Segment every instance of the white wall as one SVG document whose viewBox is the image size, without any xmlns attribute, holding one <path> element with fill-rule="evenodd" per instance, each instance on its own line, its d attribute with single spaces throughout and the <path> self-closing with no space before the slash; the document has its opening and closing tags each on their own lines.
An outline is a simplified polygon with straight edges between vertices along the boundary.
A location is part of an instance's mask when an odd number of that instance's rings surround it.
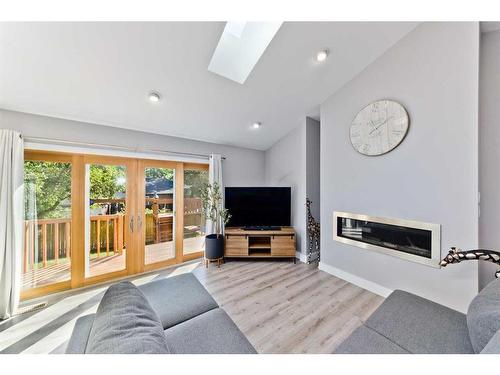
<svg viewBox="0 0 500 375">
<path fill-rule="evenodd" d="M 462 311 L 466 310 L 468 304 L 478 290 L 478 266 L 476 262 L 464 263 L 437 269 L 333 241 L 332 218 L 334 210 L 438 223 L 442 225 L 441 254 L 445 255 L 451 246 L 473 248 L 478 245 L 478 150 L 478 85 L 479 29 L 477 23 L 450 23 L 423 23 L 395 45 L 360 74 L 321 105 L 321 265 L 333 267 L 342 273 L 366 280 L 383 288 L 406 290 Z M 349 141 L 349 126 L 356 113 L 367 104 L 382 97 L 397 100 L 407 108 L 411 121 L 409 133 L 400 146 L 385 156 L 367 157 L 355 152 Z"/>
<path fill-rule="evenodd" d="M 481 39 L 480 82 L 480 127 L 479 131 L 480 137 L 479 158 L 480 162 L 479 179 L 481 198 L 480 210 L 479 243 L 480 247 L 500 251 L 500 148 L 499 144 L 500 136 L 500 31 L 482 34 Z M 479 262 L 479 285 L 480 289 L 493 279 L 497 266 L 491 263 Z"/>
<path fill-rule="evenodd" d="M 219 153 L 227 157 L 223 165 L 223 176 L 225 186 L 262 186 L 264 182 L 264 152 L 248 149 L 178 138 L 128 130 L 87 123 L 73 121 L 4 110 L 0 109 L 0 128 L 6 128 L 18 130 L 26 136 L 50 138 L 64 140 L 92 143 L 98 143 L 147 149 L 159 149 L 182 152 L 204 154 Z"/>
<path fill-rule="evenodd" d="M 291 186 L 291 215 L 292 213 L 291 224 L 296 228 L 297 247 L 297 251 L 305 253 L 306 245 L 305 208 L 306 186 L 306 128 L 305 123 L 289 133 L 265 152 L 265 178 L 267 186 Z"/>
</svg>

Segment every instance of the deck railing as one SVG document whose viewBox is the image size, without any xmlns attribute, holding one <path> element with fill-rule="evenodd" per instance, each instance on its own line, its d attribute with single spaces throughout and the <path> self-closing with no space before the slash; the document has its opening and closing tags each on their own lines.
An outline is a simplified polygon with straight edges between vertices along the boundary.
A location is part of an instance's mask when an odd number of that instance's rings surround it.
<svg viewBox="0 0 500 375">
<path fill-rule="evenodd" d="M 45 268 L 50 263 L 58 263 L 71 258 L 71 219 L 67 218 L 57 219 L 28 220 L 24 221 L 25 239 L 23 267 L 23 272 L 38 268 Z M 125 247 L 125 232 L 124 213 L 105 215 L 94 215 L 90 217 L 90 245 L 91 253 L 97 257 L 108 256 L 121 253 Z M 146 198 L 146 202 L 152 205 L 153 213 L 146 215 L 146 242 L 151 243 L 157 243 L 171 240 L 173 235 L 173 219 L 172 214 L 160 213 L 161 205 L 172 204 L 173 200 L 169 198 Z M 197 198 L 184 198 L 184 204 L 185 226 L 195 225 L 199 222 L 201 213 L 201 200 Z"/>
<path fill-rule="evenodd" d="M 71 234 L 71 219 L 52 219 L 30 220 L 25 220 L 25 243 L 23 267 L 24 272 L 29 270 L 35 268 L 35 264 L 41 263 L 42 267 L 46 267 L 49 260 L 59 261 L 59 258 L 65 258 L 70 257 L 71 249 L 70 232 Z M 50 256 L 49 249 L 52 250 L 53 256 Z M 41 261 L 40 263 L 39 251 L 41 254 Z"/>
<path fill-rule="evenodd" d="M 99 215 L 90 217 L 91 227 L 90 249 L 95 251 L 97 257 L 101 257 L 101 252 L 105 252 L 108 257 L 110 254 L 110 250 L 112 250 L 113 254 L 122 253 L 125 246 L 124 229 L 124 214 L 116 214 L 112 215 Z M 93 229 L 93 222 L 95 226 Z"/>
<path fill-rule="evenodd" d="M 27 220 L 24 222 L 25 230 L 25 244 L 24 249 L 23 272 L 26 272 L 35 268 L 44 268 L 51 262 L 58 263 L 71 257 L 71 218 L 64 218 L 62 219 L 51 219 Z M 91 226 L 90 247 L 92 252 L 99 258 L 104 252 L 108 257 L 111 251 L 115 254 L 122 252 L 125 246 L 124 231 L 124 214 L 116 214 L 114 215 L 96 215 L 90 217 Z"/>
</svg>

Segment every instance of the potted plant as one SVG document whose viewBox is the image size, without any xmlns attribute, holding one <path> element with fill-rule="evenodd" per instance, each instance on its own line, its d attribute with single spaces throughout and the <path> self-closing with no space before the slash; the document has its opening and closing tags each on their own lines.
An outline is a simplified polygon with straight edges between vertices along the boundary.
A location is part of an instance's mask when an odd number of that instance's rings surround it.
<svg viewBox="0 0 500 375">
<path fill-rule="evenodd" d="M 200 195 L 202 202 L 202 211 L 205 218 L 212 223 L 211 233 L 205 236 L 205 258 L 209 260 L 219 259 L 223 257 L 224 251 L 224 238 L 222 234 L 223 226 L 228 222 L 231 217 L 227 209 L 224 208 L 222 202 L 222 195 L 218 183 L 212 184 L 205 184 Z"/>
</svg>

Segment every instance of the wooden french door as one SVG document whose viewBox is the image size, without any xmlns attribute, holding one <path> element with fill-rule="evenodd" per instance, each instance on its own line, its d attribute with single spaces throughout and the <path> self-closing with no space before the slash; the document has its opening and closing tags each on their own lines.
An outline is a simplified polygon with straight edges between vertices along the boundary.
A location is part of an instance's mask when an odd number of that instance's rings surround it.
<svg viewBox="0 0 500 375">
<path fill-rule="evenodd" d="M 202 185 L 208 181 L 208 165 L 201 164 L 89 155 L 31 151 L 25 151 L 25 247 L 23 259 L 23 287 L 21 298 L 26 299 L 66 289 L 80 287 L 157 269 L 203 256 L 204 223 L 199 195 Z"/>
<path fill-rule="evenodd" d="M 183 188 L 183 163 L 164 161 L 138 160 L 138 194 L 137 198 L 138 206 L 139 229 L 137 246 L 140 259 L 138 272 L 147 271 L 182 262 L 182 246 L 179 235 L 183 225 L 183 216 L 178 214 L 182 206 Z"/>
<path fill-rule="evenodd" d="M 137 230 L 136 214 L 137 208 L 136 198 L 137 190 L 136 176 L 137 172 L 137 163 L 134 159 L 106 157 L 91 155 L 86 155 L 83 159 L 83 178 L 84 192 L 83 196 L 84 222 L 84 284 L 86 285 L 127 275 L 133 270 L 136 259 L 135 239 Z"/>
<path fill-rule="evenodd" d="M 208 165 L 202 164 L 148 160 L 138 160 L 138 211 L 140 228 L 137 247 L 140 258 L 136 272 L 143 272 L 202 257 L 204 250 L 205 220 L 203 219 L 200 191 L 208 180 Z"/>
<path fill-rule="evenodd" d="M 201 191 L 208 180 L 208 165 L 201 164 L 183 163 L 183 192 L 182 201 L 183 205 L 182 238 L 182 260 L 185 261 L 195 259 L 204 255 L 205 235 L 205 228 L 206 222 L 202 213 L 201 200 Z"/>
<path fill-rule="evenodd" d="M 24 193 L 24 245 L 22 261 L 21 298 L 29 298 L 70 288 L 73 282 L 73 270 L 78 262 L 75 247 L 77 243 L 74 239 L 77 232 L 74 217 L 78 216 L 78 169 L 75 165 L 75 158 L 70 155 L 41 152 L 25 151 Z"/>
</svg>

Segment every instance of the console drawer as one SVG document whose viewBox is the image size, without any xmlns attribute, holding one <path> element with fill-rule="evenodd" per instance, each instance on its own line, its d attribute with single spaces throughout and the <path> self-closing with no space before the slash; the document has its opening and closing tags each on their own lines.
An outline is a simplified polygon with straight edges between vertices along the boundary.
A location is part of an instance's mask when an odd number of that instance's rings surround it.
<svg viewBox="0 0 500 375">
<path fill-rule="evenodd" d="M 240 236 L 226 235 L 225 248 L 225 256 L 248 256 L 248 236 Z"/>
<path fill-rule="evenodd" d="M 296 249 L 295 242 L 295 236 L 272 236 L 271 239 L 271 255 L 276 256 L 287 256 L 294 257 Z"/>
</svg>

